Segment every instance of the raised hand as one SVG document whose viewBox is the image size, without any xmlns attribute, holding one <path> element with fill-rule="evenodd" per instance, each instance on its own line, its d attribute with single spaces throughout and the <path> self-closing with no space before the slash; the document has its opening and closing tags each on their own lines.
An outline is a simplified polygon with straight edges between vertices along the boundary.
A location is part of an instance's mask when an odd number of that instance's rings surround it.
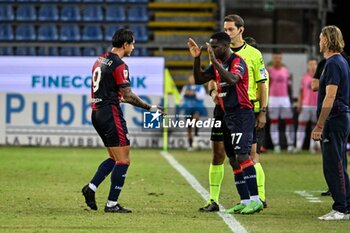
<svg viewBox="0 0 350 233">
<path fill-rule="evenodd" d="M 193 58 L 199 57 L 201 54 L 202 45 L 200 48 L 197 44 L 192 38 L 189 38 L 187 44 L 190 52 Z"/>
<path fill-rule="evenodd" d="M 212 63 L 216 63 L 217 61 L 216 56 L 215 58 L 215 54 L 212 48 L 208 42 L 206 42 L 208 54 L 209 55 L 209 59 Z"/>
</svg>

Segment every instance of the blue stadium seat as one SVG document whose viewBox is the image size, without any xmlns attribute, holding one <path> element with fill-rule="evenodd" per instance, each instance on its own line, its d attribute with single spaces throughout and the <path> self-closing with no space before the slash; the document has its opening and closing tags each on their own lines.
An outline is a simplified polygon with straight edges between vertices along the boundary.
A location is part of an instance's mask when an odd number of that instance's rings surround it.
<svg viewBox="0 0 350 233">
<path fill-rule="evenodd" d="M 83 50 L 83 56 L 98 56 L 102 54 L 103 52 L 101 47 L 97 47 L 93 48 L 89 47 L 85 47 Z"/>
<path fill-rule="evenodd" d="M 35 21 L 37 19 L 36 12 L 34 5 L 19 5 L 16 12 L 16 20 L 19 21 Z"/>
<path fill-rule="evenodd" d="M 104 40 L 107 41 L 111 42 L 112 40 L 112 38 L 114 34 L 118 29 L 122 28 L 121 26 L 115 25 L 111 25 L 107 26 L 107 27 L 105 31 L 105 35 Z"/>
<path fill-rule="evenodd" d="M 126 0 L 130 3 L 147 3 L 150 1 L 148 0 Z"/>
<path fill-rule="evenodd" d="M 81 2 L 81 0 L 61 0 L 61 2 L 72 2 L 76 3 L 77 2 Z"/>
<path fill-rule="evenodd" d="M 0 56 L 8 56 L 13 55 L 13 48 L 11 47 L 0 47 Z"/>
<path fill-rule="evenodd" d="M 147 48 L 135 48 L 132 53 L 132 56 L 149 56 L 149 52 Z"/>
<path fill-rule="evenodd" d="M 61 48 L 61 56 L 81 56 L 81 52 L 79 47 L 65 47 Z"/>
<path fill-rule="evenodd" d="M 38 32 L 38 40 L 41 41 L 54 41 L 58 40 L 58 34 L 56 25 L 43 25 L 39 27 Z"/>
<path fill-rule="evenodd" d="M 128 1 L 126 0 L 106 0 L 106 2 L 111 3 L 125 3 Z"/>
<path fill-rule="evenodd" d="M 61 27 L 60 34 L 60 40 L 63 41 L 79 41 L 81 37 L 80 35 L 80 31 L 78 26 L 76 25 L 65 25 Z"/>
<path fill-rule="evenodd" d="M 14 36 L 12 26 L 9 24 L 4 24 L 0 25 L 0 41 L 9 41 L 14 39 Z"/>
<path fill-rule="evenodd" d="M 49 48 L 43 47 L 39 47 L 37 55 L 42 56 L 58 56 L 58 48 L 56 47 L 47 47 Z"/>
<path fill-rule="evenodd" d="M 41 21 L 57 21 L 59 18 L 58 10 L 56 6 L 54 5 L 44 5 L 40 7 L 38 15 L 38 19 Z"/>
<path fill-rule="evenodd" d="M 148 22 L 149 18 L 148 14 L 148 10 L 147 6 L 133 6 L 129 8 L 128 13 L 128 21 L 131 22 Z"/>
<path fill-rule="evenodd" d="M 14 20 L 14 14 L 13 9 L 11 5 L 0 5 L 0 21 L 10 21 Z"/>
<path fill-rule="evenodd" d="M 21 2 L 25 3 L 29 2 L 34 3 L 32 2 L 37 2 L 37 0 L 16 0 L 17 2 Z"/>
<path fill-rule="evenodd" d="M 12 3 L 16 1 L 14 0 L 0 0 L 0 3 L 4 3 L 4 2 L 8 3 Z"/>
<path fill-rule="evenodd" d="M 84 2 L 97 3 L 102 2 L 105 0 L 81 0 Z"/>
<path fill-rule="evenodd" d="M 148 41 L 148 31 L 146 27 L 147 26 L 141 25 L 133 25 L 129 27 L 130 30 L 134 32 L 135 40 L 136 43 L 144 43 Z"/>
<path fill-rule="evenodd" d="M 86 21 L 93 22 L 97 21 L 101 21 L 103 20 L 103 16 L 102 7 L 98 5 L 86 5 L 85 9 L 84 7 L 83 10 L 83 20 Z"/>
<path fill-rule="evenodd" d="M 100 26 L 94 25 L 85 25 L 83 29 L 82 40 L 85 41 L 95 41 L 102 40 L 103 38 L 103 36 L 102 31 Z"/>
<path fill-rule="evenodd" d="M 16 29 L 16 40 L 19 41 L 31 41 L 36 40 L 36 35 L 35 30 L 33 25 L 18 25 Z"/>
<path fill-rule="evenodd" d="M 65 7 L 64 5 L 61 11 L 61 20 L 64 21 L 79 21 L 81 20 L 80 9 L 78 5 L 66 5 Z"/>
<path fill-rule="evenodd" d="M 125 22 L 126 20 L 126 10 L 124 6 L 120 6 L 116 5 L 118 6 L 111 6 L 106 9 L 106 16 L 105 20 L 111 22 Z"/>
<path fill-rule="evenodd" d="M 35 48 L 33 47 L 18 47 L 17 46 L 15 55 L 22 56 L 35 56 L 36 54 Z"/>
</svg>

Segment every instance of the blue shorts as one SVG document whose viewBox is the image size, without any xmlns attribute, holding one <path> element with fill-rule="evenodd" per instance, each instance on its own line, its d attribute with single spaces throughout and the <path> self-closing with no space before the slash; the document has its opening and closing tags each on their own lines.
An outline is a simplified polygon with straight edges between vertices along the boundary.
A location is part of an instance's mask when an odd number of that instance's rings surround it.
<svg viewBox="0 0 350 233">
<path fill-rule="evenodd" d="M 253 134 L 255 123 L 255 119 L 254 112 L 250 109 L 242 109 L 238 112 L 232 113 L 226 113 L 224 117 L 225 122 L 230 134 L 231 143 L 233 150 L 236 155 L 240 155 L 249 154 L 251 150 L 251 146 L 253 142 Z"/>
<path fill-rule="evenodd" d="M 185 100 L 182 106 L 183 111 L 184 109 L 184 114 L 187 115 L 191 115 L 191 116 L 197 113 L 201 116 L 205 116 L 207 115 L 207 111 L 203 103 L 203 101 L 193 100 Z"/>
</svg>

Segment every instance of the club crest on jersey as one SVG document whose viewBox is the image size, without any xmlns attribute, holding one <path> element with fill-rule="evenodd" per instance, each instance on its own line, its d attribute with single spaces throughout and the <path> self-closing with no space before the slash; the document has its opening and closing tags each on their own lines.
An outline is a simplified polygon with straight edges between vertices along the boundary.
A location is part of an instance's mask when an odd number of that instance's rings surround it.
<svg viewBox="0 0 350 233">
<path fill-rule="evenodd" d="M 128 70 L 123 70 L 124 78 L 127 79 L 128 77 Z"/>
</svg>

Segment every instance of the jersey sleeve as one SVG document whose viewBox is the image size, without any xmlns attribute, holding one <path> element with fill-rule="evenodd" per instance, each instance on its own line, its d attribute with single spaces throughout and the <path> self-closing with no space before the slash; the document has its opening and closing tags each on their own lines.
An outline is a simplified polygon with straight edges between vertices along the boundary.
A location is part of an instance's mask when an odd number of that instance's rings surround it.
<svg viewBox="0 0 350 233">
<path fill-rule="evenodd" d="M 237 57 L 232 60 L 232 61 L 230 69 L 230 72 L 239 76 L 241 80 L 242 79 L 243 79 L 244 74 L 247 72 L 248 72 L 246 63 L 244 62 L 243 58 L 239 57 Z"/>
<path fill-rule="evenodd" d="M 130 85 L 129 74 L 128 66 L 124 63 L 116 67 L 113 74 L 115 81 L 117 85 L 122 87 L 122 88 L 131 86 Z"/>
<path fill-rule="evenodd" d="M 329 85 L 335 85 L 339 86 L 341 77 L 341 70 L 339 66 L 339 65 L 334 62 L 331 62 L 326 65 L 324 70 L 324 74 L 326 78 L 326 86 Z"/>
<path fill-rule="evenodd" d="M 268 77 L 266 68 L 265 67 L 264 61 L 261 53 L 258 51 L 255 56 L 254 63 L 254 71 L 255 81 L 256 83 L 263 82 L 267 81 Z"/>
</svg>

